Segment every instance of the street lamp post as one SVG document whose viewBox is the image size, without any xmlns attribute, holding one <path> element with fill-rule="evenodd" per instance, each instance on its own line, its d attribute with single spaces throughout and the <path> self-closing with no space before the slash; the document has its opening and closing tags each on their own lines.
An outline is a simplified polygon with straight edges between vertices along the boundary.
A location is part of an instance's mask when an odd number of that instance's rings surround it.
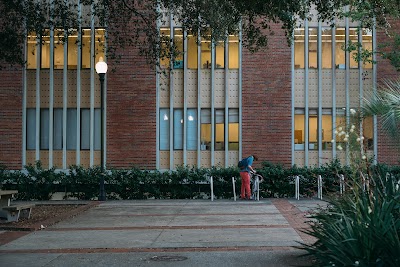
<svg viewBox="0 0 400 267">
<path fill-rule="evenodd" d="M 104 105 L 105 107 L 104 98 L 104 85 L 105 75 L 107 71 L 108 67 L 106 63 L 104 62 L 102 57 L 100 57 L 98 62 L 97 62 L 95 67 L 96 71 L 99 75 L 100 84 L 101 90 L 101 128 L 100 132 L 101 140 L 100 148 L 101 152 L 101 166 L 100 189 L 99 198 L 97 198 L 101 201 L 105 201 L 106 199 L 106 195 L 104 185 L 105 168 L 104 163 Z"/>
</svg>

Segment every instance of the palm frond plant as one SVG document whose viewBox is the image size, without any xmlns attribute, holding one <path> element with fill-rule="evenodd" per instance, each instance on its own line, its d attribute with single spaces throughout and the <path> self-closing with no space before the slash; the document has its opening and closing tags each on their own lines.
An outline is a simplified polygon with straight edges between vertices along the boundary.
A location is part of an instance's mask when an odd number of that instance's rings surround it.
<svg viewBox="0 0 400 267">
<path fill-rule="evenodd" d="M 382 85 L 378 87 L 378 90 L 368 93 L 365 95 L 362 108 L 362 112 L 364 116 L 371 116 L 376 115 L 380 116 L 382 128 L 384 130 L 392 137 L 397 138 L 399 137 L 400 115 L 400 80 L 384 80 Z"/>
<path fill-rule="evenodd" d="M 311 216 L 310 229 L 303 231 L 318 240 L 313 244 L 303 244 L 303 249 L 316 258 L 316 266 L 366 266 L 371 267 L 400 266 L 400 191 L 398 187 L 398 178 L 390 175 L 383 178 L 381 174 L 375 173 L 370 182 L 370 188 L 366 189 L 364 185 L 353 178 L 351 183 L 352 189 L 342 197 L 334 199 L 330 199 L 328 208 L 319 210 Z"/>
</svg>

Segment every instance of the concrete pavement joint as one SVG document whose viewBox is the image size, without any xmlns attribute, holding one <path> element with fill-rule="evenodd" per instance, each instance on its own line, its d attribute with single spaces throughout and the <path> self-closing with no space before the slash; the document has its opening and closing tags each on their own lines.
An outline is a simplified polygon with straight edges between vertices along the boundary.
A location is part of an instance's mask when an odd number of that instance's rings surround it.
<svg viewBox="0 0 400 267">
<path fill-rule="evenodd" d="M 135 226 L 129 227 L 102 227 L 80 228 L 47 228 L 42 231 L 91 231 L 106 230 L 104 231 L 111 230 L 162 230 L 166 229 L 170 230 L 191 229 L 217 229 L 240 228 L 293 228 L 288 225 L 208 225 L 210 226 L 204 225 L 199 226 L 147 226 L 139 227 L 141 226 L 133 227 Z"/>
<path fill-rule="evenodd" d="M 235 246 L 231 247 L 190 247 L 168 248 L 78 248 L 56 249 L 20 249 L 8 250 L 4 252 L 0 250 L 0 255 L 5 253 L 7 254 L 12 253 L 16 254 L 23 253 L 30 253 L 34 254 L 39 253 L 59 253 L 66 254 L 79 253 L 83 254 L 88 253 L 120 253 L 143 252 L 195 252 L 224 251 L 291 251 L 298 250 L 298 248 L 293 246 L 257 246 L 259 247 L 251 246 Z"/>
</svg>

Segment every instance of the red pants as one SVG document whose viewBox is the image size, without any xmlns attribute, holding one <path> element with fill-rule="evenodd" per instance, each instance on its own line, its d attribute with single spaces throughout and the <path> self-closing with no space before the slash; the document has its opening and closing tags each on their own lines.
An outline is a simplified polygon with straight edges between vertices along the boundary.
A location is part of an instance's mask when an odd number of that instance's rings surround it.
<svg viewBox="0 0 400 267">
<path fill-rule="evenodd" d="M 244 199 L 250 199 L 251 195 L 250 186 L 250 174 L 247 172 L 240 172 L 241 180 L 241 198 Z"/>
</svg>

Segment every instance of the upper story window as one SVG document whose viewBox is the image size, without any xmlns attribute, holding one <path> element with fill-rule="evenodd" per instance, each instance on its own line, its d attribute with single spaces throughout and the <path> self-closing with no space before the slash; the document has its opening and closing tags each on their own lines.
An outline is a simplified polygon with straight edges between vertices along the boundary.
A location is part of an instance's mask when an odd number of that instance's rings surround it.
<svg viewBox="0 0 400 267">
<path fill-rule="evenodd" d="M 349 55 L 349 64 L 348 68 L 352 68 L 357 69 L 359 66 L 365 69 L 372 69 L 372 32 L 366 29 L 353 28 L 349 28 L 346 39 L 346 28 L 339 28 L 333 29 L 329 27 L 322 27 L 321 34 L 321 47 L 318 46 L 318 28 L 308 27 L 308 50 L 305 54 L 305 36 L 306 30 L 303 28 L 296 29 L 294 33 L 294 64 L 295 69 L 301 69 L 305 68 L 305 58 L 308 57 L 308 68 L 313 69 L 318 68 L 319 57 L 321 57 L 322 64 L 321 68 L 326 69 L 332 69 L 332 55 L 335 55 L 335 69 L 346 69 L 346 56 Z M 350 43 L 354 49 L 347 53 L 345 52 L 346 48 Z M 366 58 L 358 57 L 360 51 L 362 55 L 363 53 L 367 55 Z M 358 44 L 361 39 L 362 49 L 359 51 Z M 345 43 L 347 39 L 349 43 Z M 332 46 L 333 40 L 335 44 Z"/>
<path fill-rule="evenodd" d="M 78 59 L 78 51 L 81 52 L 81 69 L 91 68 L 91 55 L 95 57 L 94 63 L 98 61 L 100 57 L 104 57 L 105 49 L 105 29 L 96 29 L 93 35 L 91 29 L 83 29 L 81 33 L 73 29 L 66 32 L 62 29 L 55 29 L 52 36 L 48 29 L 43 36 L 37 36 L 36 33 L 32 33 L 27 36 L 27 69 L 35 69 L 39 67 L 42 69 L 49 69 L 52 64 L 54 69 L 63 69 L 66 64 L 68 69 L 77 69 L 79 64 Z M 50 63 L 51 44 L 54 43 L 53 56 L 54 61 Z M 65 59 L 65 48 L 68 56 Z M 40 53 L 40 59 L 37 58 Z"/>
<path fill-rule="evenodd" d="M 186 42 L 183 28 L 174 28 L 173 33 L 173 38 L 171 38 L 171 32 L 170 28 L 160 28 L 161 47 L 160 56 L 160 66 L 163 68 L 170 68 L 170 59 L 173 59 L 173 63 L 172 67 L 175 69 L 183 69 L 186 63 L 188 69 L 197 69 L 200 64 L 200 69 L 211 69 L 213 63 L 215 69 L 224 69 L 227 61 L 229 62 L 228 67 L 230 69 L 239 69 L 239 38 L 235 35 L 228 36 L 226 45 L 226 41 L 221 41 L 217 43 L 212 47 L 211 36 L 199 37 L 188 32 L 186 36 Z M 184 53 L 187 52 L 187 64 L 184 60 Z M 198 54 L 199 50 L 202 55 L 199 59 Z M 226 56 L 225 49 L 227 49 L 227 59 Z M 171 51 L 170 47 L 174 47 Z M 211 56 L 213 52 L 215 56 Z M 215 62 L 212 62 L 213 58 Z"/>
</svg>

